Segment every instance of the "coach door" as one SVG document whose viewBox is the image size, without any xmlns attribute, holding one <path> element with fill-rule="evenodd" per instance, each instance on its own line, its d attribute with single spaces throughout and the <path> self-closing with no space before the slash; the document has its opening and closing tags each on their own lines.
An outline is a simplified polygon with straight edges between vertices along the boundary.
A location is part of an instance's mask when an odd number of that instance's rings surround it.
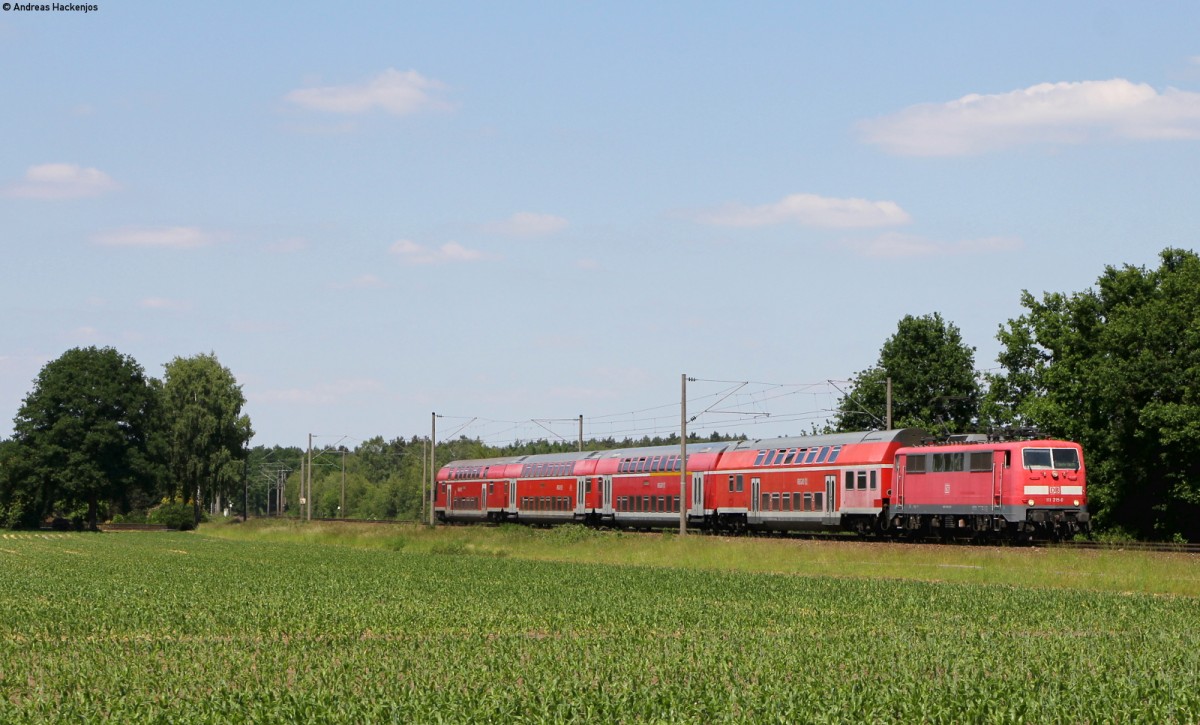
<svg viewBox="0 0 1200 725">
<path fill-rule="evenodd" d="M 602 511 L 607 514 L 612 514 L 612 476 L 603 476 L 601 480 L 602 492 Z"/>
<path fill-rule="evenodd" d="M 704 513 L 704 478 L 703 474 L 693 474 L 692 479 L 691 514 L 701 517 Z"/>
<path fill-rule="evenodd" d="M 488 484 L 485 482 L 481 482 L 481 489 L 479 499 L 479 510 L 482 512 L 486 512 L 488 503 L 487 492 L 488 494 Z"/>
<path fill-rule="evenodd" d="M 832 525 L 838 523 L 838 517 L 836 499 L 838 478 L 836 474 L 831 474 L 825 476 L 826 490 L 825 499 L 823 508 L 824 514 L 824 523 Z"/>
<path fill-rule="evenodd" d="M 514 479 L 509 479 L 507 487 L 508 489 L 508 508 L 515 511 L 517 508 L 517 481 Z"/>
<path fill-rule="evenodd" d="M 760 478 L 756 477 L 751 477 L 751 493 L 750 510 L 751 514 L 757 514 L 760 510 L 759 504 L 760 488 Z"/>
<path fill-rule="evenodd" d="M 576 513 L 583 513 L 585 509 L 586 503 L 585 497 L 588 479 L 585 477 L 578 477 L 576 480 Z"/>
</svg>

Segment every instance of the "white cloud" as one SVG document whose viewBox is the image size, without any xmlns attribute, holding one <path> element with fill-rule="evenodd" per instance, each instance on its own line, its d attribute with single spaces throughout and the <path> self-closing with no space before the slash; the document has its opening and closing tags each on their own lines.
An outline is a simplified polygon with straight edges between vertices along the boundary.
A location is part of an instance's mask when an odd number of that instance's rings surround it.
<svg viewBox="0 0 1200 725">
<path fill-rule="evenodd" d="M 893 201 L 871 201 L 857 198 L 841 199 L 801 193 L 789 195 L 777 202 L 755 206 L 734 204 L 695 215 L 697 220 L 707 224 L 738 227 L 754 227 L 772 225 L 790 222 L 813 227 L 840 228 L 860 228 L 901 225 L 911 221 L 911 216 Z"/>
<path fill-rule="evenodd" d="M 922 156 L 942 156 L 975 154 L 1024 144 L 1039 143 L 1082 143 L 1099 139 L 1200 139 L 1200 94 L 1170 88 L 1160 93 L 1147 84 L 1136 84 L 1120 78 L 1104 81 L 1045 83 L 1001 94 L 971 94 L 950 102 L 917 104 L 893 114 L 860 122 L 859 129 L 865 142 L 879 145 L 892 154 Z"/>
<path fill-rule="evenodd" d="M 128 227 L 97 235 L 93 239 L 94 243 L 102 246 L 123 247 L 147 247 L 181 249 L 187 249 L 207 246 L 217 241 L 217 236 L 194 227 L 176 227 L 142 228 Z"/>
<path fill-rule="evenodd" d="M 858 256 L 872 258 L 894 258 L 936 256 L 950 256 L 1010 252 L 1024 249 L 1024 243 L 1021 239 L 1013 237 L 990 237 L 957 241 L 948 243 L 939 242 L 916 235 L 893 233 L 886 233 L 870 239 L 844 241 L 842 245 Z"/>
<path fill-rule="evenodd" d="M 519 212 L 514 214 L 506 220 L 485 225 L 485 230 L 494 233 L 517 237 L 530 237 L 550 235 L 565 229 L 568 225 L 568 221 L 564 218 L 558 216 L 528 212 Z"/>
<path fill-rule="evenodd" d="M 423 110 L 449 108 L 450 104 L 435 97 L 436 93 L 444 89 L 444 84 L 425 77 L 413 70 L 402 72 L 391 68 L 373 79 L 356 85 L 328 86 L 293 90 L 285 96 L 286 100 L 306 108 L 334 113 L 355 114 L 364 113 L 377 108 L 394 115 L 409 115 Z"/>
<path fill-rule="evenodd" d="M 185 301 L 171 299 L 160 297 L 150 297 L 142 300 L 137 304 L 145 309 L 172 311 L 185 311 L 191 309 L 191 304 Z"/>
<path fill-rule="evenodd" d="M 9 197 L 48 200 L 94 197 L 118 189 L 119 185 L 110 177 L 98 169 L 63 163 L 51 163 L 32 166 L 27 169 L 24 180 L 4 187 L 3 195 Z"/>
<path fill-rule="evenodd" d="M 460 262 L 471 262 L 486 259 L 486 255 L 478 251 L 470 250 L 455 242 L 449 242 L 436 248 L 425 247 L 409 240 L 398 240 L 389 247 L 390 253 L 398 257 L 408 264 L 426 264 Z"/>
</svg>

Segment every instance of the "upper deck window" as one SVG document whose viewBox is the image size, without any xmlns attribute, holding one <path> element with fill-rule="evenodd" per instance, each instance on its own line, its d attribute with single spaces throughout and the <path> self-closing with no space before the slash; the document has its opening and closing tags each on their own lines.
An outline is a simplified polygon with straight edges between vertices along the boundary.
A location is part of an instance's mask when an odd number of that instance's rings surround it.
<svg viewBox="0 0 1200 725">
<path fill-rule="evenodd" d="M 1066 470 L 1077 471 L 1079 467 L 1078 451 L 1073 448 L 1028 448 L 1023 450 L 1023 460 L 1024 468 L 1031 470 Z"/>
</svg>

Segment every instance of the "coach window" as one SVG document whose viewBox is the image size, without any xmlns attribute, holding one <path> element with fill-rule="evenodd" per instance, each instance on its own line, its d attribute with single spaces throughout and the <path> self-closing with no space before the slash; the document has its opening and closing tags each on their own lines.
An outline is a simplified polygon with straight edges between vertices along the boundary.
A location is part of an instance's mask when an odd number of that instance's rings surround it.
<svg viewBox="0 0 1200 725">
<path fill-rule="evenodd" d="M 813 502 L 814 510 L 819 511 L 824 511 L 823 496 L 823 492 L 813 492 Z"/>
<path fill-rule="evenodd" d="M 869 486 L 870 490 L 877 490 L 877 471 L 872 469 L 869 473 Z"/>
<path fill-rule="evenodd" d="M 809 511 L 813 510 L 813 493 L 804 493 L 803 496 L 803 511 Z"/>
<path fill-rule="evenodd" d="M 731 493 L 735 491 L 735 477 L 732 475 L 728 475 L 728 488 Z"/>
<path fill-rule="evenodd" d="M 830 450 L 829 456 L 826 463 L 830 464 L 834 463 L 837 459 L 841 450 L 841 446 L 833 446 Z"/>
<path fill-rule="evenodd" d="M 819 464 L 825 462 L 827 457 L 830 450 L 829 446 L 825 446 L 820 448 L 819 454 L 815 462 Z"/>
<path fill-rule="evenodd" d="M 799 492 L 794 492 L 792 495 L 792 511 L 798 511 L 802 510 L 801 505 L 802 499 L 801 496 L 803 495 Z"/>
<path fill-rule="evenodd" d="M 738 474 L 736 477 L 736 492 L 740 493 L 744 491 L 744 479 L 742 474 Z"/>
<path fill-rule="evenodd" d="M 853 471 L 845 471 L 845 490 L 854 490 L 854 477 L 855 475 Z"/>
<path fill-rule="evenodd" d="M 812 448 L 808 450 L 803 463 L 808 464 L 813 463 L 820 449 L 818 448 Z"/>
</svg>

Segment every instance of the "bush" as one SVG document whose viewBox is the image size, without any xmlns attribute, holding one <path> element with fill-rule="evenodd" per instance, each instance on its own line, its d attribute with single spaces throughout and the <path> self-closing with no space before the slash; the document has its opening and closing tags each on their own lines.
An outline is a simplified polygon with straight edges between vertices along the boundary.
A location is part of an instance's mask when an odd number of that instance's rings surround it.
<svg viewBox="0 0 1200 725">
<path fill-rule="evenodd" d="M 30 526 L 31 512 L 28 507 L 26 497 L 19 493 L 13 496 L 7 507 L 0 505 L 0 528 L 15 529 Z"/>
<path fill-rule="evenodd" d="M 165 502 L 151 509 L 147 515 L 147 522 L 154 524 L 165 525 L 172 529 L 189 530 L 195 528 L 194 509 L 193 505 L 181 502 Z"/>
</svg>

